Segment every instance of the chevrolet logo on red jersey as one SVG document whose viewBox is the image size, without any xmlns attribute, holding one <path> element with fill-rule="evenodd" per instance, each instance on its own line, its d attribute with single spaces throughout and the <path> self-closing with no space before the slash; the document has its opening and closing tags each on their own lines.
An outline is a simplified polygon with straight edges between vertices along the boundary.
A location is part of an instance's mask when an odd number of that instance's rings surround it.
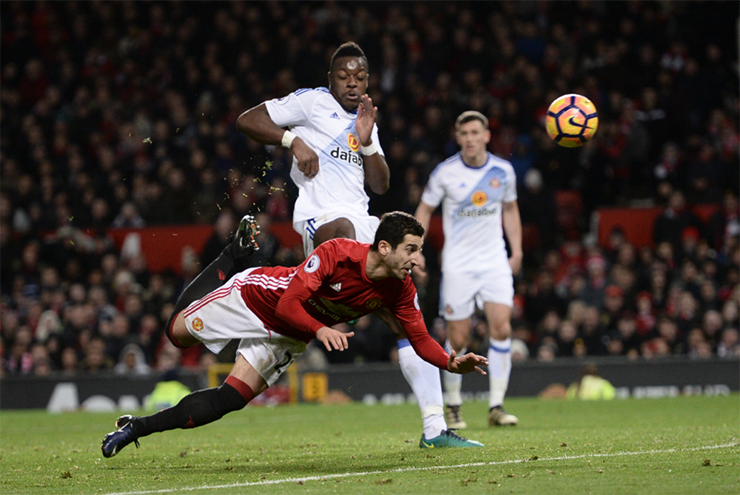
<svg viewBox="0 0 740 495">
<path fill-rule="evenodd" d="M 378 298 L 374 298 L 369 300 L 365 303 L 365 307 L 371 310 L 379 309 L 382 305 L 382 300 Z"/>
</svg>

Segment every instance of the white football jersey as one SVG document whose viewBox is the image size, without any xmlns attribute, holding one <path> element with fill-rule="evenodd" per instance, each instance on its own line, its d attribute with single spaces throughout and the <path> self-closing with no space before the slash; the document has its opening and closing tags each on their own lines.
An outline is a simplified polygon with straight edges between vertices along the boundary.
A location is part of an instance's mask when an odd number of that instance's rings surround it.
<svg viewBox="0 0 740 495">
<path fill-rule="evenodd" d="M 285 97 L 266 101 L 266 108 L 272 120 L 280 127 L 289 127 L 292 132 L 303 139 L 319 156 L 319 173 L 310 180 L 300 171 L 294 158 L 290 176 L 299 188 L 299 195 L 295 205 L 293 219 L 294 223 L 318 217 L 333 212 L 355 213 L 360 216 L 367 216 L 369 199 L 364 188 L 364 164 L 355 126 L 357 114 L 345 111 L 325 86 L 313 89 L 300 89 Z M 372 142 L 378 145 L 380 155 L 384 155 L 378 137 L 377 124 L 372 129 Z"/>
<path fill-rule="evenodd" d="M 510 163 L 489 153 L 487 163 L 479 168 L 468 167 L 463 161 L 459 152 L 437 166 L 431 174 L 421 199 L 425 204 L 435 207 L 442 203 L 444 241 L 442 271 L 477 272 L 493 269 L 507 260 L 502 224 L 502 202 L 512 202 L 517 200 L 515 171 Z"/>
</svg>

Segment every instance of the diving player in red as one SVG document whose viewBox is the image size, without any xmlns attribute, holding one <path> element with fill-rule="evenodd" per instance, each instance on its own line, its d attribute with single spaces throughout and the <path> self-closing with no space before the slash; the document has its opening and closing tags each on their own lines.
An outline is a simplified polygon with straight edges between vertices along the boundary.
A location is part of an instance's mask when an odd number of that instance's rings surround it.
<svg viewBox="0 0 740 495">
<path fill-rule="evenodd" d="M 174 314 L 167 332 L 174 344 L 185 348 L 203 342 L 212 352 L 220 352 L 231 339 L 240 338 L 236 362 L 225 382 L 220 387 L 193 392 L 176 405 L 147 417 L 122 416 L 117 423 L 119 429 L 106 435 L 101 448 L 105 457 L 112 457 L 128 444 L 154 432 L 201 426 L 221 418 L 226 413 L 240 409 L 274 383 L 314 337 L 329 350 L 344 351 L 354 333 L 345 333 L 332 329 L 329 325 L 352 320 L 387 307 L 399 321 L 418 355 L 439 368 L 456 373 L 483 372 L 479 366 L 487 364 L 487 358 L 470 353 L 457 358 L 454 351 L 449 355 L 428 335 L 419 306 L 416 291 L 409 275 L 411 269 L 419 264 L 424 230 L 413 216 L 399 211 L 383 215 L 372 246 L 348 239 L 333 239 L 322 244 L 298 267 L 260 267 L 238 272 L 226 283 Z M 428 439 L 422 436 L 420 446 L 480 447 L 482 444 L 458 436 L 446 429 L 439 437 Z"/>
</svg>

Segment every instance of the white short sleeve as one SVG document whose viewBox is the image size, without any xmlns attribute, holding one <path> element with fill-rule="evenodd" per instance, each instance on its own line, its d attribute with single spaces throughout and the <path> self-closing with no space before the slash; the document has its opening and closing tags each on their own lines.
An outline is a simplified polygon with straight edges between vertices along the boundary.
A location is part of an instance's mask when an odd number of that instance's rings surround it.
<svg viewBox="0 0 740 495">
<path fill-rule="evenodd" d="M 273 122 L 280 127 L 292 127 L 304 125 L 308 123 L 312 107 L 318 94 L 314 91 L 301 89 L 294 92 L 284 97 L 266 101 L 265 104 L 269 115 Z"/>
<path fill-rule="evenodd" d="M 445 195 L 445 192 L 442 181 L 440 180 L 440 174 L 436 173 L 440 170 L 438 166 L 430 176 L 421 198 L 422 202 L 432 207 L 438 207 Z"/>
<path fill-rule="evenodd" d="M 507 172 L 508 177 L 506 190 L 502 201 L 508 203 L 513 202 L 517 200 L 516 180 L 516 176 L 513 167 L 509 166 Z"/>
</svg>

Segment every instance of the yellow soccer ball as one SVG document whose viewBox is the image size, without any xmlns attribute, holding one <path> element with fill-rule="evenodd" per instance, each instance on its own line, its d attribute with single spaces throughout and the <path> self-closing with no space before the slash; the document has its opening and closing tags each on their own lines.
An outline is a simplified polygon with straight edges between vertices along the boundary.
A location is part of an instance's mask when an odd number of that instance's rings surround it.
<svg viewBox="0 0 740 495">
<path fill-rule="evenodd" d="M 593 137 L 598 127 L 598 115 L 595 107 L 589 99 L 577 94 L 568 94 L 560 97 L 552 102 L 548 109 L 546 117 L 546 129 L 549 136 L 560 146 L 571 148 L 583 145 Z"/>
</svg>

